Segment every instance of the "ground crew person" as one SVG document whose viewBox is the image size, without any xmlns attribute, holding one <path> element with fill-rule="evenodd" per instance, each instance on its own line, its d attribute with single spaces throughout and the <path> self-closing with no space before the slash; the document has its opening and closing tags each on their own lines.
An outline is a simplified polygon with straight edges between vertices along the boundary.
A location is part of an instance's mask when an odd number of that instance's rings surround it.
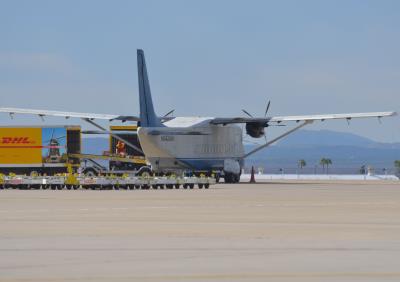
<svg viewBox="0 0 400 282">
<path fill-rule="evenodd" d="M 121 156 L 124 157 L 125 157 L 126 153 L 126 148 L 125 143 L 119 140 L 118 141 L 116 145 L 116 154 Z"/>
</svg>

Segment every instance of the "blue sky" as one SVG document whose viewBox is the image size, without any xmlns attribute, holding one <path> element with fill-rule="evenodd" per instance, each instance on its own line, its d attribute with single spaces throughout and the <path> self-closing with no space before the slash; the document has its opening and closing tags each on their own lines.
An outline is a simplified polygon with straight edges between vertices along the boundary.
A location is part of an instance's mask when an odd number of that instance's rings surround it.
<svg viewBox="0 0 400 282">
<path fill-rule="evenodd" d="M 0 1 L 0 106 L 107 113 L 138 114 L 136 48 L 145 49 L 155 107 L 160 115 L 174 108 L 177 115 L 223 116 L 239 116 L 243 107 L 255 115 L 262 115 L 267 101 L 272 100 L 270 115 L 310 114 L 393 110 L 400 111 L 400 1 L 87 1 Z M 400 142 L 400 117 L 384 120 L 382 125 L 375 120 L 353 121 L 349 127 L 345 120 L 313 125 L 308 129 L 329 129 L 356 133 L 379 141 Z M 28 124 L 41 123 L 40 119 L 18 116 L 12 121 L 5 115 L 0 115 L 0 124 Z M 56 118 L 47 120 L 47 124 L 58 124 L 66 122 Z M 271 135 L 277 134 L 281 129 L 271 129 Z"/>
</svg>

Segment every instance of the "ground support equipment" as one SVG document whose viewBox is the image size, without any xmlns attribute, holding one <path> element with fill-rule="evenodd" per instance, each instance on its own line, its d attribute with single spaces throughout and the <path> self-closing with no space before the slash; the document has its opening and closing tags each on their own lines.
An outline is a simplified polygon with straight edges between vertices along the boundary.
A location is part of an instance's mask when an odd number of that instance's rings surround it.
<svg viewBox="0 0 400 282">
<path fill-rule="evenodd" d="M 211 177 L 183 177 L 169 176 L 155 177 L 151 176 L 141 177 L 125 175 L 121 176 L 110 175 L 106 176 L 98 176 L 94 177 L 80 176 L 76 174 L 63 174 L 65 175 L 45 176 L 36 175 L 32 176 L 12 175 L 0 175 L 0 189 L 50 189 L 54 190 L 69 189 L 87 189 L 114 190 L 125 189 L 129 190 L 136 189 L 177 189 L 181 188 L 188 189 L 192 189 L 195 187 L 208 189 L 210 185 L 215 184 L 215 179 Z"/>
</svg>

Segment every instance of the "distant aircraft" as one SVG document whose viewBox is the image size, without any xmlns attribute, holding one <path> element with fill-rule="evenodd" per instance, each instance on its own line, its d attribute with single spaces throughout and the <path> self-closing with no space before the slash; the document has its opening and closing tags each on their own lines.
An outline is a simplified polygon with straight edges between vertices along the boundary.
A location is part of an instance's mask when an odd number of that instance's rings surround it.
<svg viewBox="0 0 400 282">
<path fill-rule="evenodd" d="M 156 115 L 153 105 L 144 54 L 143 50 L 137 50 L 140 111 L 140 117 L 102 114 L 67 112 L 12 108 L 0 108 L 0 112 L 5 112 L 11 115 L 18 114 L 33 114 L 41 117 L 48 116 L 55 116 L 69 118 L 80 118 L 96 126 L 107 133 L 105 129 L 96 124 L 93 120 L 98 119 L 126 121 L 137 121 L 139 126 L 137 133 L 144 153 L 153 171 L 158 172 L 182 171 L 205 172 L 217 171 L 223 175 L 226 183 L 235 183 L 239 181 L 245 158 L 283 138 L 293 132 L 315 121 L 322 121 L 332 119 L 344 119 L 348 121 L 354 118 L 360 118 L 375 117 L 379 118 L 396 115 L 396 112 L 379 112 L 288 116 L 267 116 L 270 104 L 268 101 L 264 117 L 254 117 L 244 110 L 246 117 L 223 118 L 219 117 L 169 117 L 168 114 L 162 117 Z M 260 138 L 265 136 L 265 128 L 275 125 L 281 125 L 288 122 L 301 123 L 281 135 L 246 153 L 244 152 L 242 128 L 236 124 L 245 124 L 246 133 L 253 138 Z M 134 146 L 128 142 L 127 146 Z"/>
</svg>

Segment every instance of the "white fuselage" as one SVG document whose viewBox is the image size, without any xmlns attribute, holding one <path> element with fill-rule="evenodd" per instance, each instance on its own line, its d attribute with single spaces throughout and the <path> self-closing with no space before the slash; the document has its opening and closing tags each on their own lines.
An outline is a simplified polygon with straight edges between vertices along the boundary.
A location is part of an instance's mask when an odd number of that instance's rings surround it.
<svg viewBox="0 0 400 282">
<path fill-rule="evenodd" d="M 224 169 L 224 163 L 226 166 L 226 160 L 235 161 L 241 166 L 244 150 L 242 140 L 242 132 L 241 128 L 235 125 L 209 125 L 210 118 L 177 117 L 163 124 L 167 127 L 141 127 L 138 131 L 139 140 L 147 160 L 151 163 L 153 170 L 157 171 L 176 170 L 197 170 L 207 171 Z"/>
</svg>

